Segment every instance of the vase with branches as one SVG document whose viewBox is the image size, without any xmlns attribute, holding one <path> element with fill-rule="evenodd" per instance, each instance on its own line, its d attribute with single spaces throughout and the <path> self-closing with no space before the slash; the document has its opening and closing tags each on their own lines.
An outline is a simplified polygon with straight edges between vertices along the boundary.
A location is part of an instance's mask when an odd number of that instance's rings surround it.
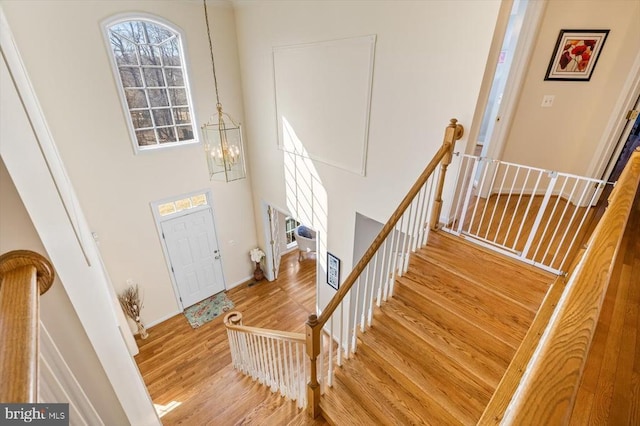
<svg viewBox="0 0 640 426">
<path fill-rule="evenodd" d="M 265 257 L 265 253 L 259 248 L 254 248 L 249 253 L 252 261 L 255 263 L 254 276 L 254 280 L 257 281 L 264 279 L 264 274 L 261 268 L 260 261 Z"/>
<path fill-rule="evenodd" d="M 140 313 L 143 306 L 143 301 L 140 295 L 139 289 L 137 284 L 130 284 L 128 288 L 118 295 L 119 302 L 125 314 L 135 322 L 138 329 L 139 334 L 142 339 L 146 339 L 148 337 L 148 333 L 140 317 Z"/>
</svg>

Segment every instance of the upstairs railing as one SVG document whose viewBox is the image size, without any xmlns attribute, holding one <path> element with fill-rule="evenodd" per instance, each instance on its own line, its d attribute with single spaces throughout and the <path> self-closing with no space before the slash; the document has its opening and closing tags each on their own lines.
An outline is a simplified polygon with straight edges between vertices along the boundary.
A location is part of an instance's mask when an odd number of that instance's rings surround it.
<svg viewBox="0 0 640 426">
<path fill-rule="evenodd" d="M 590 218 L 595 212 L 594 205 L 607 183 L 601 180 L 469 155 L 456 155 L 454 162 L 458 170 L 454 186 L 456 190 L 452 202 L 443 216 L 447 218 L 443 228 L 447 232 L 473 239 L 476 243 L 557 274 L 565 273 L 576 252 Z"/>
<path fill-rule="evenodd" d="M 39 254 L 24 250 L 7 252 L 0 257 L 0 400 L 4 403 L 32 403 L 37 402 L 39 315 L 39 296 L 49 289 L 54 279 L 54 269 L 48 260 Z"/>
<path fill-rule="evenodd" d="M 435 228 L 438 221 L 443 202 L 442 195 L 446 170 L 451 161 L 455 142 L 463 136 L 463 127 L 453 118 L 445 131 L 444 142 L 393 214 L 319 316 L 311 314 L 306 324 L 306 348 L 310 363 L 310 378 L 307 388 L 308 409 L 311 416 L 315 418 L 320 414 L 320 396 L 323 390 L 322 385 L 332 385 L 334 365 L 341 365 L 342 357 L 348 357 L 357 351 L 357 328 L 364 332 L 371 324 L 374 307 L 393 295 L 395 276 L 401 276 L 408 268 L 409 254 L 425 244 L 430 225 Z M 442 165 L 438 177 L 437 173 L 438 165 Z"/>
<path fill-rule="evenodd" d="M 514 425 L 567 424 L 573 408 L 577 392 L 606 293 L 617 253 L 640 182 L 640 149 L 636 149 L 609 197 L 609 205 L 590 238 L 582 255 L 570 272 L 563 291 L 537 344 L 532 344 L 525 339 L 493 396 L 479 423 L 483 425 L 503 424 Z"/>
</svg>

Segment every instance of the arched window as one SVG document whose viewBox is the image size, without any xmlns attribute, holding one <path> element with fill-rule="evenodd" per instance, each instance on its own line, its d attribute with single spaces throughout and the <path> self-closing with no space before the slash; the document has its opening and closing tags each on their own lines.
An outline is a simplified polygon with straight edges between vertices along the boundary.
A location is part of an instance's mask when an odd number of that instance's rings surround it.
<svg viewBox="0 0 640 426">
<path fill-rule="evenodd" d="M 106 30 L 122 101 L 136 152 L 143 150 L 198 142 L 183 48 L 180 33 L 167 25 L 147 18 L 132 17 L 107 24 Z"/>
</svg>

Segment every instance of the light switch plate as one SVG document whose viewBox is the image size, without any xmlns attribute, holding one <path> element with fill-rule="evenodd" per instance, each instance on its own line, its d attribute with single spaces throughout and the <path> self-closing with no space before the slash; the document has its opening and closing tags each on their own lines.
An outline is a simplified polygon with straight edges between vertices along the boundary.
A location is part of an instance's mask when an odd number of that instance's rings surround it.
<svg viewBox="0 0 640 426">
<path fill-rule="evenodd" d="M 553 95 L 544 95 L 543 98 L 541 106 L 544 107 L 552 107 L 553 105 L 554 100 L 555 96 Z"/>
</svg>

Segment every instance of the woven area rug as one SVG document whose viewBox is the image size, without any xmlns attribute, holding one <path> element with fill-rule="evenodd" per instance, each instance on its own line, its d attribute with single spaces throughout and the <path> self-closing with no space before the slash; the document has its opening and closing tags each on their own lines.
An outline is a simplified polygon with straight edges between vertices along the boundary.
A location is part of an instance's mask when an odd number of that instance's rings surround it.
<svg viewBox="0 0 640 426">
<path fill-rule="evenodd" d="M 228 298 L 224 292 L 221 292 L 185 309 L 184 314 L 192 327 L 197 328 L 224 313 L 230 310 L 234 307 L 234 303 Z"/>
</svg>

